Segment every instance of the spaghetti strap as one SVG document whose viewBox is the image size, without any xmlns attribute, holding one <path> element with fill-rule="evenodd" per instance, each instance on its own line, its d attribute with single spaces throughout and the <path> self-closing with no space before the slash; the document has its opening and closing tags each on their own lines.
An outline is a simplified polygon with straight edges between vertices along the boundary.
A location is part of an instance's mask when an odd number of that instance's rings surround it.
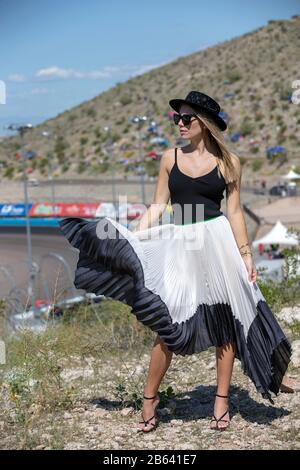
<svg viewBox="0 0 300 470">
<path fill-rule="evenodd" d="M 177 147 L 175 147 L 175 164 L 177 167 Z"/>
</svg>

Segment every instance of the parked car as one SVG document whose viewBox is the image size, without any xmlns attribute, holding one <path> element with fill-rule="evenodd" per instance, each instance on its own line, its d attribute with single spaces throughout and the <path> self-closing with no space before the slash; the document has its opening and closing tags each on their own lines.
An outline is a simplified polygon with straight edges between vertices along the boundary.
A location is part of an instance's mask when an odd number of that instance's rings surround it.
<svg viewBox="0 0 300 470">
<path fill-rule="evenodd" d="M 28 185 L 31 186 L 39 186 L 39 181 L 35 178 L 30 178 L 28 181 Z"/>
<path fill-rule="evenodd" d="M 272 187 L 271 187 L 269 191 L 270 196 L 271 195 L 280 196 L 285 196 L 287 195 L 287 191 L 285 185 L 276 185 Z"/>
</svg>

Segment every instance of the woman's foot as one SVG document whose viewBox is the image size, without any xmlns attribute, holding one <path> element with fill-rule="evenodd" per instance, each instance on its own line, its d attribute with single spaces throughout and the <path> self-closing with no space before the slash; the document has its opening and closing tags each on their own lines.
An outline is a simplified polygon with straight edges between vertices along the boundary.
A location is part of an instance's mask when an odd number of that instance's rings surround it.
<svg viewBox="0 0 300 470">
<path fill-rule="evenodd" d="M 210 429 L 222 429 L 222 430 L 228 427 L 230 422 L 229 412 L 228 401 L 228 396 L 218 395 L 216 393 L 216 397 L 214 407 L 214 416 L 211 421 L 210 424 Z"/>
<path fill-rule="evenodd" d="M 144 396 L 142 412 L 141 413 L 141 420 L 138 424 L 138 429 L 139 431 L 148 432 L 152 430 L 156 425 L 156 409 L 158 405 L 160 400 L 158 395 L 157 395 L 150 398 L 145 398 L 145 396 Z"/>
<path fill-rule="evenodd" d="M 299 392 L 300 390 L 300 382 L 292 378 L 285 375 L 280 386 L 280 391 L 284 393 L 290 393 Z"/>
</svg>

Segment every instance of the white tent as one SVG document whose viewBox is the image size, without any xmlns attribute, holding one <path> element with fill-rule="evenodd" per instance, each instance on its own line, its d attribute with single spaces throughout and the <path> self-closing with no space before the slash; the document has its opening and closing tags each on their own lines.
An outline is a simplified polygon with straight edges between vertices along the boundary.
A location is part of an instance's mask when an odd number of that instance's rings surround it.
<svg viewBox="0 0 300 470">
<path fill-rule="evenodd" d="M 281 177 L 289 180 L 300 179 L 300 174 L 297 173 L 292 169 L 285 175 Z"/>
<path fill-rule="evenodd" d="M 296 235 L 292 234 L 287 234 L 287 229 L 278 219 L 273 228 L 265 235 L 261 238 L 252 242 L 252 247 L 256 247 L 260 244 L 278 244 L 282 245 L 293 246 L 298 245 L 298 241 Z"/>
</svg>

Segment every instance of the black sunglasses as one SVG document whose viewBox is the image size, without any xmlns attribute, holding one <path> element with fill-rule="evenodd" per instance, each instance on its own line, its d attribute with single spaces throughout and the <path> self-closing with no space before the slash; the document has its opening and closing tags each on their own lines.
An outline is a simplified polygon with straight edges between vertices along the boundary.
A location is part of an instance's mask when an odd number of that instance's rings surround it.
<svg viewBox="0 0 300 470">
<path fill-rule="evenodd" d="M 182 121 L 185 126 L 190 124 L 191 122 L 192 117 L 197 116 L 196 114 L 173 114 L 173 119 L 175 124 L 178 125 L 181 118 L 182 120 Z"/>
</svg>

